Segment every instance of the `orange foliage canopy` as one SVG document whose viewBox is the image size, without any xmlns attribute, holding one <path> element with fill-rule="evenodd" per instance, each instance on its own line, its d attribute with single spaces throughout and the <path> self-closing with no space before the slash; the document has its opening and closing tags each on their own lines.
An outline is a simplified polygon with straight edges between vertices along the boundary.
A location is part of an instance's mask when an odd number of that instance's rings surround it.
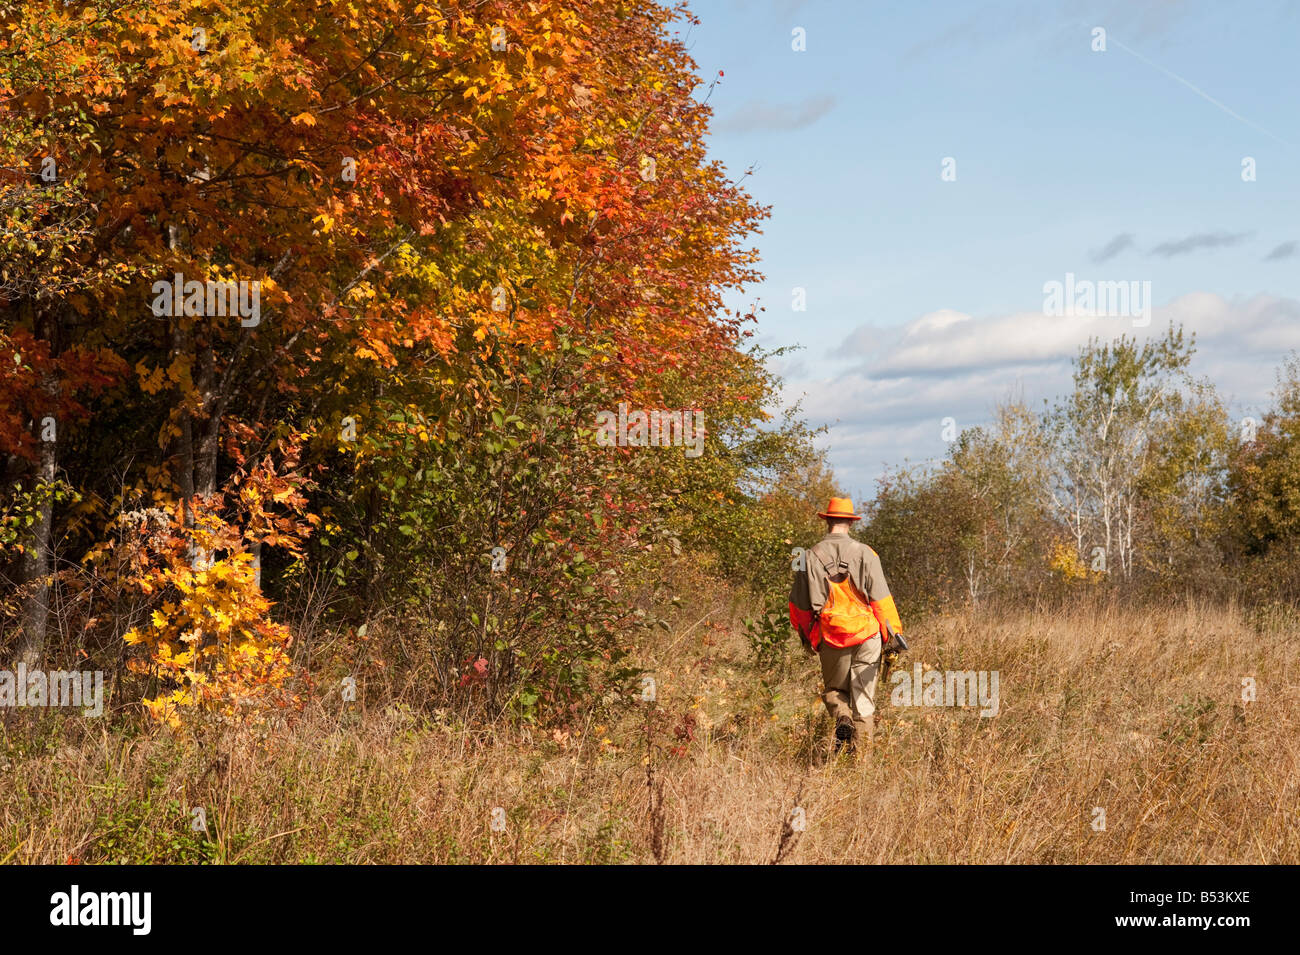
<svg viewBox="0 0 1300 955">
<path fill-rule="evenodd" d="M 343 394 L 363 418 L 379 395 L 402 391 L 425 413 L 421 440 L 450 441 L 448 407 L 470 401 L 490 413 L 501 399 L 470 367 L 483 364 L 528 390 L 527 358 L 570 348 L 586 364 L 572 375 L 627 400 L 651 404 L 670 382 L 694 381 L 697 403 L 729 401 L 744 316 L 723 309 L 724 293 L 754 279 L 755 253 L 741 245 L 764 214 L 704 153 L 709 109 L 695 98 L 695 66 L 671 30 L 691 16 L 644 0 L 366 0 L 244 0 L 196 4 L 183 0 L 25 0 L 0 10 L 0 384 L 0 451 L 32 456 L 33 422 L 46 413 L 87 432 L 95 468 L 124 467 L 126 479 L 91 496 L 101 531 L 86 542 L 101 545 L 129 500 L 182 509 L 182 525 L 196 538 L 203 510 L 225 490 L 231 520 L 252 460 L 335 434 Z M 157 314 L 155 282 L 244 282 L 257 288 L 260 313 L 252 323 L 227 314 Z M 285 547 L 320 514 L 282 535 L 264 511 L 261 529 L 235 538 Z M 165 619 L 154 623 L 156 653 L 184 628 Z M 247 577 L 239 545 L 230 542 L 229 583 Z"/>
</svg>

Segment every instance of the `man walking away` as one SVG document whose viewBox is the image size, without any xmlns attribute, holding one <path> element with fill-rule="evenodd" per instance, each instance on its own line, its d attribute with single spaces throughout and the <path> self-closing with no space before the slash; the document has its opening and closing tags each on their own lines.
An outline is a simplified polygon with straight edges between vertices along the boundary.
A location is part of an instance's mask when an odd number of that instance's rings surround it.
<svg viewBox="0 0 1300 955">
<path fill-rule="evenodd" d="M 851 525 L 859 519 L 849 498 L 831 498 L 826 510 L 817 514 L 827 522 L 827 535 L 805 553 L 805 570 L 796 571 L 789 599 L 790 619 L 808 652 L 819 654 L 824 680 L 824 702 L 835 724 L 832 753 L 847 748 L 860 757 L 871 745 L 874 728 L 874 696 L 882 650 L 882 639 L 889 629 L 901 634 L 903 628 L 876 552 L 850 536 Z"/>
</svg>

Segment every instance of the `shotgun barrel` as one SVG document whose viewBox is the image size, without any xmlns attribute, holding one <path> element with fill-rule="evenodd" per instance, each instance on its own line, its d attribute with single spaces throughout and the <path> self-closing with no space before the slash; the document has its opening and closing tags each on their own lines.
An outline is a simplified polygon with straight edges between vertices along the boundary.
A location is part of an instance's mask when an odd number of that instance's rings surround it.
<svg viewBox="0 0 1300 955">
<path fill-rule="evenodd" d="M 886 623 L 886 629 L 888 638 L 882 647 L 882 653 L 897 652 L 906 651 L 910 649 L 902 634 L 894 630 L 892 624 Z"/>
</svg>

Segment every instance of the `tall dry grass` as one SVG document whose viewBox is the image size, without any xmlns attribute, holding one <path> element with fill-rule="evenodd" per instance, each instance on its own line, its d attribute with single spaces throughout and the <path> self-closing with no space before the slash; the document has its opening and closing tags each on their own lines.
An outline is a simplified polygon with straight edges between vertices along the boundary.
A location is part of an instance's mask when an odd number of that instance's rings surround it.
<svg viewBox="0 0 1300 955">
<path fill-rule="evenodd" d="M 876 748 L 863 763 L 827 759 L 817 663 L 792 650 L 774 672 L 758 672 L 726 598 L 705 594 L 692 601 L 679 626 L 637 652 L 656 679 L 657 699 L 590 711 L 563 730 L 463 724 L 452 714 L 420 712 L 403 701 L 345 705 L 334 694 L 313 705 L 294 726 L 179 736 L 155 729 L 133 733 L 58 714 L 9 713 L 0 763 L 0 858 L 16 862 L 618 863 L 915 862 L 956 863 L 1297 863 L 1300 852 L 1300 618 L 1285 609 L 1263 614 L 1193 603 L 1145 610 L 1090 606 L 1052 615 L 968 613 L 913 628 L 913 659 L 941 669 L 999 671 L 1000 713 L 984 719 L 974 709 L 896 708 L 882 686 Z M 1244 677 L 1257 681 L 1257 700 L 1242 703 Z M 194 806 L 204 809 L 207 831 L 194 831 Z M 1105 809 L 1105 831 L 1094 829 L 1096 807 Z M 504 830 L 493 831 L 494 809 L 504 812 Z"/>
</svg>

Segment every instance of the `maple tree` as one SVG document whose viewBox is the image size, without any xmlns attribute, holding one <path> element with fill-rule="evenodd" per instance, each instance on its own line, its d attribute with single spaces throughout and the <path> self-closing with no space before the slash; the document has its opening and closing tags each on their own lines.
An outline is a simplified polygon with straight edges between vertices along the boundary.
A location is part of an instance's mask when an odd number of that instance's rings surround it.
<svg viewBox="0 0 1300 955">
<path fill-rule="evenodd" d="M 5 404 L 0 423 L 6 485 L 28 492 L 65 480 L 77 503 L 56 509 L 48 500 L 33 533 L 15 535 L 6 574 L 27 596 L 78 607 L 82 643 L 107 648 L 120 639 L 147 652 L 132 664 L 160 687 L 151 706 L 170 720 L 180 704 L 228 701 L 287 678 L 290 634 L 271 606 L 305 576 L 325 574 L 342 593 L 341 612 L 355 621 L 400 608 L 450 632 L 439 652 L 449 689 L 464 658 L 490 661 L 495 705 L 523 680 L 530 699 L 563 692 L 577 660 L 617 660 L 615 636 L 630 614 L 618 601 L 618 566 L 683 523 L 673 503 L 696 482 L 692 508 L 722 506 L 744 466 L 710 470 L 601 452 L 589 438 L 595 410 L 622 401 L 704 408 L 738 435 L 763 423 L 774 383 L 742 374 L 746 315 L 726 311 L 723 295 L 756 279 L 756 253 L 744 245 L 765 214 L 705 151 L 709 108 L 696 96 L 701 80 L 674 27 L 694 22 L 686 8 L 612 0 L 189 3 L 92 0 L 0 4 L 0 218 L 0 357 Z M 25 654 L 41 651 L 44 625 L 36 611 L 19 614 Z M 125 514 L 167 514 L 143 544 Z M 491 573 L 493 548 L 509 553 L 513 574 Z M 230 308 L 211 308 L 213 289 L 231 289 Z M 58 422 L 57 440 L 41 439 L 44 418 Z"/>
</svg>

